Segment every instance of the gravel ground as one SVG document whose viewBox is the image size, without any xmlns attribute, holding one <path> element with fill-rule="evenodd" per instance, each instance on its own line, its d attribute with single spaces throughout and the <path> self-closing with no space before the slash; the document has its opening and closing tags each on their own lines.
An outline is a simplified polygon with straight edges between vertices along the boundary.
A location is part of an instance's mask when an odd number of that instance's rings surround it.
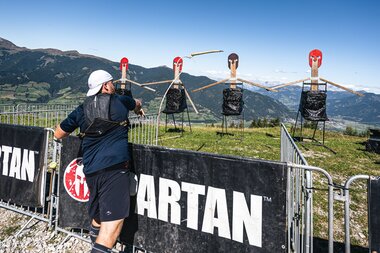
<svg viewBox="0 0 380 253">
<path fill-rule="evenodd" d="M 16 238 L 15 235 L 29 219 L 29 217 L 17 213 L 0 207 L 0 253 L 10 253 L 33 252 L 43 253 L 54 252 L 71 252 L 76 253 L 89 252 L 91 249 L 91 245 L 84 241 L 71 237 L 63 243 L 62 243 L 67 235 L 63 233 L 56 233 L 53 229 L 49 229 L 47 223 L 40 221 L 38 222 L 34 220 L 28 224 L 27 228 L 22 231 Z"/>
</svg>

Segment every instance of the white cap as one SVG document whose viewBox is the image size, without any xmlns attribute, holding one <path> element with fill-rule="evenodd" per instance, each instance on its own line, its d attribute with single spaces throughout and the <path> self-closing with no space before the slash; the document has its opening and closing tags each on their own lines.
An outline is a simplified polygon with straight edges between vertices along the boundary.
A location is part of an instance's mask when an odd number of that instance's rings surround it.
<svg viewBox="0 0 380 253">
<path fill-rule="evenodd" d="M 93 72 L 92 72 L 89 77 L 88 80 L 88 85 L 89 89 L 87 93 L 87 96 L 91 96 L 97 94 L 100 90 L 102 88 L 102 84 L 111 80 L 113 80 L 113 77 L 107 72 L 103 70 L 97 70 Z"/>
</svg>

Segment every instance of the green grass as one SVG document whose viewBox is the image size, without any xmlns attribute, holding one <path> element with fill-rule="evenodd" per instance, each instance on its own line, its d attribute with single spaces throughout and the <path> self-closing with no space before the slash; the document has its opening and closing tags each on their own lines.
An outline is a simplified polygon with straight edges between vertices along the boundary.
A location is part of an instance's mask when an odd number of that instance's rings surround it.
<svg viewBox="0 0 380 253">
<path fill-rule="evenodd" d="M 160 128 L 159 145 L 174 148 L 228 155 L 279 161 L 280 157 L 280 127 L 245 129 L 243 134 L 239 129 L 230 128 L 229 132 L 236 135 L 220 137 L 215 133 L 222 128 L 206 126 L 193 126 L 191 134 L 189 127 L 185 127 L 185 134 L 164 132 L 164 128 Z M 325 169 L 332 177 L 335 184 L 343 185 L 349 177 L 360 174 L 380 176 L 380 154 L 366 152 L 364 144 L 366 137 L 347 136 L 336 132 L 326 132 L 325 139 L 325 145 L 334 150 L 336 154 L 325 148 L 311 143 L 297 144 L 310 165 Z M 368 240 L 366 181 L 358 180 L 351 185 L 351 242 L 356 245 L 367 246 Z M 327 181 L 321 174 L 313 173 L 315 190 L 314 195 L 314 236 L 327 239 L 328 235 L 327 222 Z M 344 242 L 343 212 L 344 202 L 334 201 L 334 240 Z M 304 129 L 304 136 L 312 136 L 312 130 Z M 317 131 L 316 138 L 321 139 L 321 132 Z"/>
<path fill-rule="evenodd" d="M 180 133 L 164 133 L 164 129 L 161 129 L 159 140 L 159 145 L 175 148 L 198 151 L 211 153 L 232 155 L 244 157 L 272 160 L 280 160 L 280 133 L 279 128 L 258 129 L 252 130 L 251 129 L 242 131 L 237 129 L 228 130 L 229 134 L 234 132 L 235 136 L 231 136 L 225 135 L 222 137 L 216 134 L 217 131 L 221 131 L 221 129 L 216 127 L 192 127 L 193 133 L 189 133 L 190 129 L 187 127 L 182 137 Z M 268 135 L 274 136 L 269 138 Z"/>
</svg>

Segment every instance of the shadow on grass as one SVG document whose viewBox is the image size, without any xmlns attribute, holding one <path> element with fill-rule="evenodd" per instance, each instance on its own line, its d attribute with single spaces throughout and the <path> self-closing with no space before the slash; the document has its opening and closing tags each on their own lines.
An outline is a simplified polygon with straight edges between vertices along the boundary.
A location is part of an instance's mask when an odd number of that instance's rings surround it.
<svg viewBox="0 0 380 253">
<path fill-rule="evenodd" d="M 328 240 L 315 237 L 314 238 L 313 245 L 314 253 L 324 253 L 328 252 Z M 360 253 L 368 253 L 369 251 L 369 249 L 367 248 L 355 245 L 351 245 L 351 252 Z M 334 253 L 344 253 L 345 251 L 345 247 L 344 243 L 336 242 L 334 242 Z"/>
</svg>

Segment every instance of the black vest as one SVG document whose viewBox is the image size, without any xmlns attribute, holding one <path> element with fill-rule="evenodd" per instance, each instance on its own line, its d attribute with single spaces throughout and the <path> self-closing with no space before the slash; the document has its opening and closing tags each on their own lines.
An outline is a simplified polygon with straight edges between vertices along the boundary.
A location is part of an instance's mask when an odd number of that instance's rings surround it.
<svg viewBox="0 0 380 253">
<path fill-rule="evenodd" d="M 83 104 L 83 108 L 85 119 L 85 132 L 79 135 L 82 137 L 88 136 L 89 137 L 98 137 L 119 126 L 128 126 L 128 120 L 122 122 L 112 121 L 110 115 L 110 103 L 112 95 L 108 94 L 100 94 L 92 96 L 86 98 Z"/>
</svg>

